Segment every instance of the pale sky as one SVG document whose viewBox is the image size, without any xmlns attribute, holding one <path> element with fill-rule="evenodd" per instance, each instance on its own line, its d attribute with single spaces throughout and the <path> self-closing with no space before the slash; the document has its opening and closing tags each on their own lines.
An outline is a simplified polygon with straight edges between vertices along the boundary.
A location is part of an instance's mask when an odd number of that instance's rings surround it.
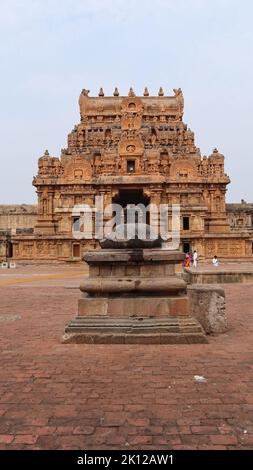
<svg viewBox="0 0 253 470">
<path fill-rule="evenodd" d="M 115 85 L 124 96 L 131 85 L 137 94 L 142 94 L 144 87 L 148 87 L 151 94 L 156 94 L 162 85 L 167 95 L 173 94 L 173 88 L 182 88 L 185 100 L 185 113 L 184 120 L 195 133 L 196 143 L 203 155 L 209 155 L 216 146 L 225 156 L 225 168 L 231 179 L 227 196 L 227 202 L 237 202 L 242 198 L 252 202 L 253 170 L 253 127 L 252 123 L 253 89 L 253 0 L 4 0 L 0 0 L 0 135 L 1 139 L 0 194 L 0 203 L 36 203 L 36 194 L 32 184 L 32 178 L 37 172 L 37 161 L 47 148 L 52 156 L 59 156 L 61 148 L 66 147 L 66 136 L 79 121 L 78 97 L 81 89 L 88 88 L 91 95 L 97 95 L 99 88 L 103 87 L 106 94 L 112 94 Z"/>
</svg>

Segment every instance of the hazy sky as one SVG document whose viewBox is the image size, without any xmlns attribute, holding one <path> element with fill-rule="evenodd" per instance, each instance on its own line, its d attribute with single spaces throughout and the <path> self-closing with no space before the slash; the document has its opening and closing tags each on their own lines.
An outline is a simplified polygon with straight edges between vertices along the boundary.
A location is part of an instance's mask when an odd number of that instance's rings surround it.
<svg viewBox="0 0 253 470">
<path fill-rule="evenodd" d="M 0 203 L 30 203 L 36 201 L 35 189 L 32 185 L 32 177 L 37 173 L 37 160 L 47 148 L 52 156 L 59 156 L 61 148 L 66 146 L 67 134 L 79 120 L 78 96 L 82 88 L 89 88 L 96 96 L 101 85 L 106 93 L 111 95 L 116 85 L 121 94 L 126 94 L 131 85 L 140 94 L 147 85 L 151 94 L 157 94 L 159 86 L 163 86 L 166 94 L 173 94 L 172 89 L 182 87 L 185 100 L 185 121 L 195 133 L 196 143 L 201 149 L 202 155 L 209 154 L 215 146 L 225 155 L 225 168 L 231 179 L 227 197 L 227 201 L 238 201 L 242 198 L 252 202 L 253 172 L 253 127 L 252 123 L 253 91 L 253 0 L 13 0 L 0 0 L 0 120 L 1 153 L 0 180 L 1 189 Z"/>
</svg>

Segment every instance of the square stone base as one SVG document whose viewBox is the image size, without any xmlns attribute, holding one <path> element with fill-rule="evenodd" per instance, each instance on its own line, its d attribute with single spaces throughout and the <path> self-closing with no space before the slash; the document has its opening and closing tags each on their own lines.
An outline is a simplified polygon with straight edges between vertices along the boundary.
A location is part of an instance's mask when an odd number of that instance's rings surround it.
<svg viewBox="0 0 253 470">
<path fill-rule="evenodd" d="M 180 317 L 143 318 L 139 317 L 124 318 L 120 317 L 111 318 L 109 317 L 95 316 L 91 317 L 77 316 L 66 327 L 62 342 L 67 343 L 109 344 L 169 344 L 208 343 L 207 338 L 200 324 L 197 320 L 190 316 Z"/>
<path fill-rule="evenodd" d="M 189 314 L 189 305 L 187 296 L 175 297 L 158 297 L 153 296 L 147 297 L 136 297 L 87 297 L 79 299 L 78 306 L 78 316 L 89 316 L 128 317 L 155 317 L 178 316 L 185 316 Z"/>
</svg>

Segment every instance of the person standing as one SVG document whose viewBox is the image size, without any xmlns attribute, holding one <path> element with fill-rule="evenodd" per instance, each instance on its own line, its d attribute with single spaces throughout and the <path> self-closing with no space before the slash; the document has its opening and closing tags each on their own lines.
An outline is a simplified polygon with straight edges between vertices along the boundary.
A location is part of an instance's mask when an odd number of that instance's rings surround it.
<svg viewBox="0 0 253 470">
<path fill-rule="evenodd" d="M 194 250 L 193 255 L 193 264 L 194 268 L 197 268 L 198 262 L 198 255 L 196 250 Z"/>
<path fill-rule="evenodd" d="M 188 267 L 186 268 L 190 267 L 190 260 L 189 253 L 187 253 L 185 257 L 184 263 L 184 267 Z"/>
</svg>

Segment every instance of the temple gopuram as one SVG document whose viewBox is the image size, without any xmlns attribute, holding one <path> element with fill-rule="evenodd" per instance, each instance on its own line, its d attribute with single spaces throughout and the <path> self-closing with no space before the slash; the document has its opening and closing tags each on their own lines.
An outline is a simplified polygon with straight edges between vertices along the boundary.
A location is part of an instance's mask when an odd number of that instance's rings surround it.
<svg viewBox="0 0 253 470">
<path fill-rule="evenodd" d="M 202 156 L 195 144 L 194 132 L 183 122 L 184 100 L 181 89 L 174 89 L 173 96 L 165 96 L 161 87 L 157 96 L 150 96 L 146 87 L 142 96 L 136 96 L 131 87 L 127 96 L 120 96 L 117 87 L 112 96 L 105 96 L 101 88 L 98 97 L 91 97 L 87 89 L 82 90 L 79 100 L 80 112 L 80 121 L 68 136 L 68 144 L 66 149 L 62 149 L 60 158 L 50 156 L 48 151 L 38 160 L 38 174 L 32 179 L 38 195 L 38 209 L 37 220 L 32 233 L 15 234 L 12 238 L 12 257 L 18 260 L 80 260 L 87 250 L 98 247 L 98 242 L 94 239 L 75 240 L 72 233 L 73 221 L 73 207 L 80 204 L 88 204 L 93 207 L 97 196 L 103 196 L 106 205 L 116 201 L 124 207 L 130 203 L 157 204 L 181 204 L 181 250 L 185 252 L 196 249 L 202 259 L 210 259 L 214 254 L 225 259 L 253 259 L 253 229 L 239 230 L 231 229 L 225 202 L 226 189 L 230 181 L 228 175 L 224 171 L 224 157 L 216 148 L 210 156 Z"/>
</svg>

